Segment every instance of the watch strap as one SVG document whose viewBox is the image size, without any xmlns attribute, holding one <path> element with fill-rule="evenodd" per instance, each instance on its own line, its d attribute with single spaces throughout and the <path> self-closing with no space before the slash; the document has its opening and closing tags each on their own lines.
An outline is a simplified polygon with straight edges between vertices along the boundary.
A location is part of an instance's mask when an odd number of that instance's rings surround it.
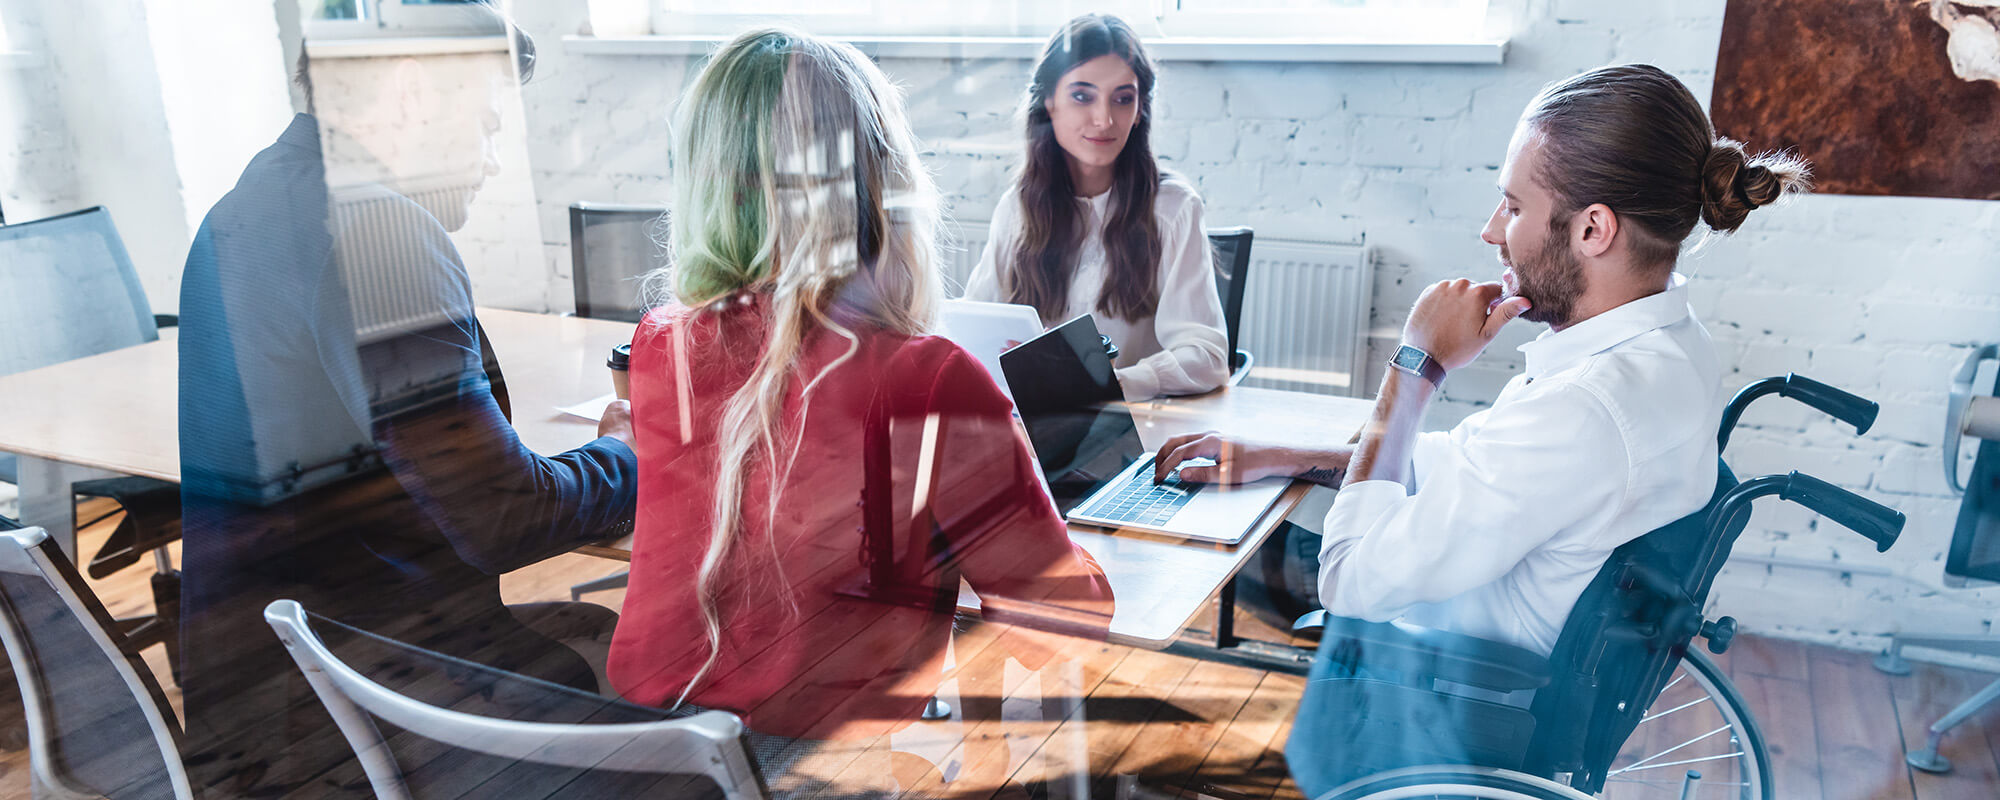
<svg viewBox="0 0 2000 800">
<path fill-rule="evenodd" d="M 1429 353 L 1413 346 L 1406 344 L 1399 346 L 1398 353 L 1399 357 L 1404 348 L 1423 355 L 1418 369 L 1412 369 L 1403 365 L 1400 358 L 1392 357 L 1389 364 L 1395 369 L 1421 377 L 1429 382 L 1435 387 L 1440 388 L 1446 376 L 1446 372 Z"/>
</svg>

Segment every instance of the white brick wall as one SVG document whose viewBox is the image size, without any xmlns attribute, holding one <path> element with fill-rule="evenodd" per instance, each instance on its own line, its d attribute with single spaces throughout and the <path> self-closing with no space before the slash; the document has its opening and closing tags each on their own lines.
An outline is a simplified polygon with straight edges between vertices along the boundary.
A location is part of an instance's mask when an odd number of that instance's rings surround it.
<svg viewBox="0 0 2000 800">
<path fill-rule="evenodd" d="M 244 164 L 282 129 L 290 113 L 271 0 L 190 0 L 169 6 L 134 0 L 75 0 L 65 3 L 1 3 L 10 43 L 27 55 L 0 66 L 0 196 L 11 221 L 23 221 L 95 205 L 107 207 L 126 244 L 154 312 L 173 312 L 178 306 L 179 279 L 193 233 L 208 206 L 234 183 Z"/>
<path fill-rule="evenodd" d="M 1738 565 L 1724 573 L 1715 604 L 1753 630 L 1850 645 L 1879 645 L 1879 635 L 1900 629 L 1981 632 L 1991 626 L 2000 592 L 1940 589 L 1940 568 L 1956 501 L 1944 494 L 1938 451 L 1947 373 L 1975 342 L 2000 340 L 2000 203 L 1933 199 L 1822 196 L 1754 214 L 1740 236 L 1711 242 L 1683 261 L 1695 280 L 1693 298 L 1731 369 L 1728 391 L 1761 376 L 1797 370 L 1883 402 L 1878 430 L 1859 439 L 1820 416 L 1769 399 L 1749 414 L 1731 449 L 1740 472 L 1802 469 L 1910 513 L 1906 541 L 1888 555 L 1791 507 L 1763 505 L 1738 546 L 1739 554 L 1807 559 L 1832 569 Z M 1492 185 L 1522 105 L 1547 81 L 1610 62 L 1648 60 L 1682 77 L 1700 98 L 1711 92 L 1724 0 L 1494 0 L 1511 42 L 1504 66 L 1166 63 L 1160 75 L 1156 152 L 1201 187 L 1212 225 L 1250 224 L 1261 236 L 1367 242 L 1380 252 L 1373 325 L 1392 336 L 1421 287 L 1446 277 L 1494 275 L 1493 253 L 1476 236 L 1497 197 Z M 524 90 L 550 282 L 562 286 L 567 273 L 565 206 L 575 200 L 657 202 L 665 198 L 665 114 L 697 60 L 680 57 L 581 57 L 564 53 L 556 37 L 579 29 L 583 9 L 524 3 L 521 22 L 545 42 L 541 79 Z M 1029 62 L 903 60 L 885 61 L 884 68 L 911 91 L 911 114 L 959 219 L 986 219 L 1019 145 L 1013 109 Z M 1482 406 L 1522 362 L 1513 347 L 1537 332 L 1526 324 L 1513 326 L 1468 375 L 1454 380 L 1428 422 L 1444 427 Z M 1890 570 L 1887 576 L 1842 574 L 1846 563 Z"/>
<path fill-rule="evenodd" d="M 536 209 L 526 147 L 528 136 L 526 119 L 517 94 L 504 91 L 499 130 L 493 137 L 500 165 L 499 173 L 486 179 L 469 208 L 464 227 L 450 234 L 472 277 L 475 296 L 482 305 L 540 310 L 568 306 L 569 287 L 566 278 L 555 281 L 545 261 L 536 227 Z M 393 71 L 405 57 L 374 57 L 366 58 L 317 58 L 311 67 L 322 125 L 341 125 L 339 109 L 354 106 L 351 96 L 378 97 L 394 82 Z M 510 69 L 506 52 L 419 56 L 428 90 L 452 105 L 450 114 L 476 114 L 494 76 L 505 76 Z M 630 131 L 640 113 L 632 109 L 614 109 L 601 124 L 612 131 Z M 369 157 L 362 153 L 343 153 L 337 144 L 327 159 L 330 181 L 351 169 L 343 157 Z M 478 146 L 468 138 L 445 135 L 419 144 Z M 442 151 L 434 156 L 439 163 L 461 161 Z M 463 124 L 474 124 L 477 117 L 467 116 Z M 344 139 L 336 140 L 354 146 L 358 143 Z"/>
</svg>

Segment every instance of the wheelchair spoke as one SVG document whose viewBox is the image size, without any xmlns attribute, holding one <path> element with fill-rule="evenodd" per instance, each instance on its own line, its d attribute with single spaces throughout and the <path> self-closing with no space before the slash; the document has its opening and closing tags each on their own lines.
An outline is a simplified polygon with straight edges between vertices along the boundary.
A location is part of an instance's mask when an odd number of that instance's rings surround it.
<svg viewBox="0 0 2000 800">
<path fill-rule="evenodd" d="M 1641 719 L 1639 724 L 1643 724 L 1666 716 L 1687 708 L 1704 703 L 1709 702 L 1711 698 L 1705 695 L 1698 699 L 1681 705 L 1671 709 L 1646 716 Z"/>
<path fill-rule="evenodd" d="M 1714 736 L 1719 733 L 1730 730 L 1731 726 L 1726 724 L 1707 733 L 1647 757 L 1635 763 L 1609 773 L 1609 775 L 1617 775 L 1621 773 L 1638 769 L 1649 762 Z"/>
<path fill-rule="evenodd" d="M 1640 771 L 1671 767 L 1710 761 L 1727 758 L 1735 758 L 1743 756 L 1744 752 L 1740 750 L 1732 753 L 1695 758 L 1645 766 L 1634 765 L 1615 771 L 1610 775 L 1616 775 L 1631 771 Z"/>
<path fill-rule="evenodd" d="M 1625 783 L 1658 786 L 1679 787 L 1685 784 L 1683 780 L 1670 780 L 1620 777 L 1607 779 L 1607 783 Z M 1743 787 L 1749 784 L 1741 781 L 1729 782 L 1703 780 L 1700 784 L 1700 788 L 1719 787 Z"/>
</svg>

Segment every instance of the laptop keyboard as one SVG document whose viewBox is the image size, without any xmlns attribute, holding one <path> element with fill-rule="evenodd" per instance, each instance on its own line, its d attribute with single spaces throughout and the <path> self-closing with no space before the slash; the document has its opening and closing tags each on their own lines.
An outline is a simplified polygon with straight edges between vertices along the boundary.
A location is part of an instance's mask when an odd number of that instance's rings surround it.
<svg viewBox="0 0 2000 800">
<path fill-rule="evenodd" d="M 1083 516 L 1117 522 L 1161 526 L 1190 501 L 1203 484 L 1182 481 L 1178 470 L 1171 472 L 1163 483 L 1154 485 L 1152 463 L 1149 459 L 1145 466 L 1131 474 L 1130 479 L 1082 511 Z"/>
</svg>

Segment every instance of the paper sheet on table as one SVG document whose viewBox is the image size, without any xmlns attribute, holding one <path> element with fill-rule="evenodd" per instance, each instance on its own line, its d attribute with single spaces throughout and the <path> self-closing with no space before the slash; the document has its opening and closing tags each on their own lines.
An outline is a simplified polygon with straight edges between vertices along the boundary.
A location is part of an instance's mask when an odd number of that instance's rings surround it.
<svg viewBox="0 0 2000 800">
<path fill-rule="evenodd" d="M 594 421 L 600 421 L 604 411 L 610 402 L 616 399 L 614 393 L 607 394 L 568 406 L 557 407 L 556 411 Z"/>
</svg>

